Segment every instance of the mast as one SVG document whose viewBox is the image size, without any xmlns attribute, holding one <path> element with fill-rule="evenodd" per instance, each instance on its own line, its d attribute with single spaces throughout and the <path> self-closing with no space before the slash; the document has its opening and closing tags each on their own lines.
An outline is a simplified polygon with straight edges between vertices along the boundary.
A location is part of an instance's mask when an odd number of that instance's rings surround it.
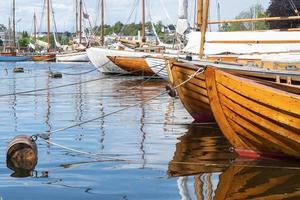
<svg viewBox="0 0 300 200">
<path fill-rule="evenodd" d="M 76 27 L 76 35 L 78 35 L 78 0 L 76 0 L 76 23 L 75 21 Z"/>
<path fill-rule="evenodd" d="M 104 46 L 104 0 L 101 0 L 101 45 Z"/>
<path fill-rule="evenodd" d="M 197 27 L 196 25 L 197 30 L 200 30 L 202 21 L 203 9 L 203 0 L 198 0 L 197 13 Z"/>
<path fill-rule="evenodd" d="M 82 11 L 83 13 L 82 8 L 82 0 L 80 0 L 80 6 L 79 11 L 80 9 L 79 14 L 79 44 L 81 44 L 82 40 Z"/>
<path fill-rule="evenodd" d="M 142 42 L 145 42 L 145 0 L 142 0 L 142 25 L 141 36 Z"/>
<path fill-rule="evenodd" d="M 200 58 L 203 58 L 204 53 L 204 49 L 205 39 L 207 28 L 208 21 L 209 7 L 209 0 L 204 0 L 204 2 L 203 7 L 204 5 L 203 12 L 202 24 L 201 37 L 201 41 L 199 54 Z"/>
<path fill-rule="evenodd" d="M 34 42 L 36 42 L 37 36 L 37 24 L 36 13 L 34 13 Z"/>
<path fill-rule="evenodd" d="M 15 13 L 15 0 L 13 0 L 13 45 L 16 50 L 16 29 L 15 16 L 16 18 Z"/>
<path fill-rule="evenodd" d="M 47 37 L 48 49 L 47 49 L 49 53 L 50 47 L 50 42 L 51 44 L 50 37 L 50 0 L 47 0 Z"/>
</svg>

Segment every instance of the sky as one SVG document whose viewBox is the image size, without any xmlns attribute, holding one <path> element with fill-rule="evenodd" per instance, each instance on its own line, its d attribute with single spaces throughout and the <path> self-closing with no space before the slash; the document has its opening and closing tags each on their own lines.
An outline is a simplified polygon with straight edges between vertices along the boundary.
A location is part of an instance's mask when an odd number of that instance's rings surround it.
<svg viewBox="0 0 300 200">
<path fill-rule="evenodd" d="M 141 2 L 141 0 L 105 0 L 105 24 L 113 24 L 118 21 L 125 23 L 128 22 L 140 22 L 140 10 L 137 6 L 137 2 Z M 17 31 L 25 30 L 31 32 L 33 31 L 33 13 L 36 12 L 38 23 L 38 31 L 44 31 L 46 28 L 44 21 L 46 20 L 44 16 L 42 20 L 42 13 L 44 0 L 16 0 L 16 11 Z M 175 23 L 177 19 L 178 0 L 146 0 L 147 3 L 146 14 L 147 21 L 151 18 L 153 22 L 161 21 L 165 24 Z M 242 11 L 246 10 L 252 5 L 256 3 L 260 3 L 266 8 L 268 7 L 270 0 L 211 0 L 210 11 L 210 19 L 212 20 L 217 19 L 216 2 L 219 1 L 221 9 L 221 19 L 232 19 Z M 75 0 L 51 0 L 53 5 L 53 10 L 55 14 L 55 19 L 58 31 L 75 31 Z M 8 19 L 12 14 L 12 0 L 0 0 L 0 24 L 8 25 Z M 97 24 L 96 16 L 100 16 L 97 10 L 99 0 L 84 0 L 84 2 L 86 9 L 90 16 L 91 25 Z M 189 14 L 190 22 L 192 23 L 194 18 L 193 16 L 194 4 L 195 0 L 188 0 L 189 4 Z M 130 13 L 132 13 L 131 17 L 129 19 Z M 85 26 L 89 25 L 86 22 Z"/>
</svg>

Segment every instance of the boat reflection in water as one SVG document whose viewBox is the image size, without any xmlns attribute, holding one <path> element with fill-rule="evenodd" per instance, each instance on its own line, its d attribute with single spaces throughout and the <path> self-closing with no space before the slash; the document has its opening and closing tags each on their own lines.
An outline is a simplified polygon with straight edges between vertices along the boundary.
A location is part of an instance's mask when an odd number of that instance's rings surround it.
<svg viewBox="0 0 300 200">
<path fill-rule="evenodd" d="M 300 172 L 299 163 L 293 163 L 285 161 L 259 160 L 261 161 L 241 160 L 235 158 L 235 154 L 229 151 L 230 144 L 228 142 L 218 129 L 201 127 L 196 125 L 191 125 L 187 134 L 178 139 L 181 141 L 176 145 L 176 149 L 173 159 L 169 162 L 168 173 L 169 177 L 178 177 L 178 188 L 182 199 L 237 199 L 300 199 Z"/>
</svg>

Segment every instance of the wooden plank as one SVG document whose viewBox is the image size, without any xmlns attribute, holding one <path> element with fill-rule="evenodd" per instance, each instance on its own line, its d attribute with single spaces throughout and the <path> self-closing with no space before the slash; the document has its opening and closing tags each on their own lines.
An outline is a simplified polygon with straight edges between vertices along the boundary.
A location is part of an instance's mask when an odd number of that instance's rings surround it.
<svg viewBox="0 0 300 200">
<path fill-rule="evenodd" d="M 300 130 L 299 123 L 300 125 L 300 118 L 298 118 L 285 112 L 280 112 L 279 110 L 273 109 L 262 104 L 260 104 L 255 101 L 245 98 L 245 97 L 238 94 L 224 86 L 218 83 L 217 86 L 218 91 L 225 96 L 240 105 L 241 105 L 251 111 L 259 114 L 265 117 L 278 122 L 295 128 Z"/>
<path fill-rule="evenodd" d="M 216 69 L 216 81 L 221 84 L 225 85 L 232 90 L 248 98 L 252 99 L 256 101 L 270 106 L 296 115 L 300 117 L 300 96 L 289 93 L 267 86 L 262 85 L 248 79 L 238 77 Z"/>
<path fill-rule="evenodd" d="M 216 44 L 214 43 L 227 44 L 299 44 L 300 42 L 300 40 L 268 40 L 212 40 L 210 41 L 206 41 L 207 43 L 211 43 Z"/>
<path fill-rule="evenodd" d="M 218 95 L 215 79 L 215 69 L 210 67 L 208 67 L 205 72 L 206 83 L 208 90 L 208 95 L 212 111 L 213 111 L 214 116 L 217 121 L 219 126 L 226 137 L 234 147 L 244 149 L 248 149 L 248 145 L 243 142 L 238 136 L 232 128 L 226 119 L 226 117 L 222 109 Z"/>
<path fill-rule="evenodd" d="M 245 127 L 252 132 L 267 140 L 272 143 L 277 145 L 272 145 L 273 148 L 277 146 L 277 149 L 285 152 L 294 155 L 299 156 L 300 147 L 299 143 L 300 139 L 299 135 L 291 131 L 284 129 L 284 128 L 274 124 L 249 111 L 234 103 L 222 95 L 220 95 L 220 100 L 224 106 L 236 113 L 234 114 L 225 109 L 223 110 L 226 116 L 241 126 Z M 270 133 L 264 131 L 258 128 L 255 124 L 256 124 L 270 130 L 270 132 L 276 133 L 279 136 L 285 137 L 298 144 L 296 149 L 292 148 L 293 146 L 289 144 L 284 143 L 278 139 L 270 135 Z M 237 115 L 238 112 L 245 118 L 252 122 L 251 124 L 245 120 Z M 269 144 L 266 143 L 263 145 L 269 148 Z"/>
<path fill-rule="evenodd" d="M 291 16 L 287 17 L 270 17 L 256 18 L 240 19 L 229 20 L 213 21 L 209 21 L 208 24 L 216 24 L 233 23 L 250 22 L 267 21 L 278 21 L 295 20 L 300 20 L 300 16 Z"/>
</svg>

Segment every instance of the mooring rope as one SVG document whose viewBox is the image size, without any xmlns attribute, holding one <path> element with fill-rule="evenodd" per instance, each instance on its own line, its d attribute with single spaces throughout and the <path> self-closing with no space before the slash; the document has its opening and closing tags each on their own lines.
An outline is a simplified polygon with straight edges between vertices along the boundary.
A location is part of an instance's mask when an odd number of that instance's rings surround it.
<svg viewBox="0 0 300 200">
<path fill-rule="evenodd" d="M 46 132 L 38 134 L 32 135 L 33 138 L 40 138 L 44 141 L 46 142 L 50 141 L 47 139 L 54 133 L 62 132 L 63 131 L 89 123 L 107 117 L 121 112 L 133 107 L 140 106 L 138 105 L 144 104 L 153 100 L 156 99 L 156 98 L 168 93 L 168 91 L 164 91 L 160 93 L 159 94 L 148 99 L 132 105 L 126 107 L 95 118 L 89 120 L 83 121 L 85 122 L 78 123 L 62 128 L 50 132 Z M 94 153 L 78 150 L 70 148 L 66 146 L 55 143 L 52 143 L 52 145 L 71 151 L 81 154 L 92 156 L 93 156 L 97 155 Z M 204 68 L 200 68 L 186 80 L 180 84 L 173 88 L 175 88 L 175 89 L 185 84 L 191 80 L 197 75 L 200 73 L 202 73 L 205 71 L 206 67 L 202 67 Z"/>
<path fill-rule="evenodd" d="M 107 75 L 106 77 L 96 78 L 98 79 L 93 79 L 85 81 L 82 81 L 74 83 L 67 84 L 56 86 L 51 87 L 47 88 L 43 88 L 32 90 L 30 90 L 18 92 L 4 94 L 0 94 L 0 97 L 12 96 L 16 95 L 25 94 L 36 92 L 51 90 L 61 88 L 77 85 L 93 82 L 107 79 L 109 78 Z M 142 70 L 138 70 L 134 71 L 121 74 L 115 75 L 118 76 L 123 76 L 130 75 L 137 72 L 141 71 Z"/>
</svg>

